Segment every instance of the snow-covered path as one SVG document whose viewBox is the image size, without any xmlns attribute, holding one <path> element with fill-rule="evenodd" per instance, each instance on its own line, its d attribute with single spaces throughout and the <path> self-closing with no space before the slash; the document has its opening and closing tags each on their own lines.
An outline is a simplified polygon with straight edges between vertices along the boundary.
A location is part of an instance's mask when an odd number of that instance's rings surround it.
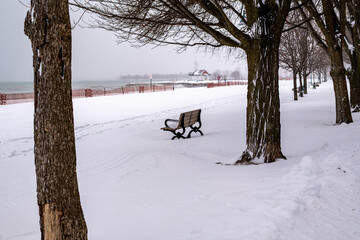
<svg viewBox="0 0 360 240">
<path fill-rule="evenodd" d="M 255 166 L 230 166 L 214 164 L 218 162 L 233 163 L 245 148 L 245 128 L 246 86 L 214 88 L 179 89 L 173 92 L 150 93 L 81 99 L 75 99 L 74 103 L 79 185 L 83 208 L 89 231 L 89 240 L 115 239 L 137 240 L 150 239 L 178 240 L 305 239 L 360 239 L 360 114 L 354 114 L 354 124 L 334 126 L 335 108 L 331 82 L 324 83 L 316 90 L 309 89 L 309 95 L 296 102 L 292 101 L 291 82 L 281 82 L 282 149 L 288 160 L 282 160 L 275 163 Z M 39 239 L 38 212 L 36 203 L 35 174 L 33 159 L 32 121 L 33 103 L 0 106 L 0 240 L 11 239 Z M 171 133 L 159 131 L 166 118 L 177 118 L 180 112 L 201 108 L 204 136 L 193 135 L 191 139 L 171 141 Z"/>
</svg>

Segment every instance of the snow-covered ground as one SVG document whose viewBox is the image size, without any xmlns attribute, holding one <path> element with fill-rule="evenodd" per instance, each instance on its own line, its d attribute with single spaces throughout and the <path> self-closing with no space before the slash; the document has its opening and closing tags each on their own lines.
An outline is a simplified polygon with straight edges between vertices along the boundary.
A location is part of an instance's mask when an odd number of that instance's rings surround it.
<svg viewBox="0 0 360 240">
<path fill-rule="evenodd" d="M 354 124 L 334 126 L 335 112 L 332 82 L 323 83 L 317 90 L 309 89 L 308 95 L 296 102 L 292 101 L 291 82 L 281 82 L 280 90 L 281 95 L 282 149 L 288 159 L 269 164 L 242 166 L 219 165 L 215 162 L 234 163 L 245 148 L 245 128 L 246 86 L 219 87 L 210 89 L 204 88 L 178 89 L 172 92 L 164 92 L 75 99 L 74 104 L 79 184 L 83 208 L 91 240 L 145 240 L 272 240 L 318 239 L 331 240 L 360 240 L 360 114 L 353 114 Z M 33 103 L 0 106 L 0 240 L 11 239 L 40 239 L 33 154 Z M 191 139 L 171 141 L 172 133 L 160 131 L 166 118 L 177 118 L 180 112 L 201 108 L 204 136 L 194 135 Z"/>
</svg>

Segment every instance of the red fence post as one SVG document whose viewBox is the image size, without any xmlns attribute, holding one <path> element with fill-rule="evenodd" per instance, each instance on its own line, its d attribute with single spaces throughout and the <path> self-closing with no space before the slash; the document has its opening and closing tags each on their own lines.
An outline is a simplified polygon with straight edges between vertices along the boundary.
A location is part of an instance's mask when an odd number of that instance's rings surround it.
<svg viewBox="0 0 360 240">
<path fill-rule="evenodd" d="M 92 97 L 93 96 L 92 91 L 91 89 L 85 89 L 85 97 Z"/>
<path fill-rule="evenodd" d="M 0 105 L 6 105 L 6 94 L 0 94 Z"/>
</svg>

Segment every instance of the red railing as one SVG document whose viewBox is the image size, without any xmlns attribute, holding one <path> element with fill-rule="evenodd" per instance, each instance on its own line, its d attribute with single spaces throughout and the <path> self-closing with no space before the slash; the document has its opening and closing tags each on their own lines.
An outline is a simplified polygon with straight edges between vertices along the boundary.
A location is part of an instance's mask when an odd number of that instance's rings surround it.
<svg viewBox="0 0 360 240">
<path fill-rule="evenodd" d="M 10 104 L 26 102 L 30 102 L 33 101 L 34 97 L 34 94 L 32 93 L 15 93 L 11 94 L 0 94 L 0 105 Z"/>
<path fill-rule="evenodd" d="M 241 85 L 247 85 L 247 82 L 243 81 L 229 81 L 225 82 L 211 83 L 209 83 L 207 84 L 207 88 L 219 87 L 226 86 Z"/>
<path fill-rule="evenodd" d="M 6 94 L 0 94 L 0 105 L 5 105 L 6 104 L 6 100 L 7 98 Z"/>
<path fill-rule="evenodd" d="M 122 87 L 110 90 L 102 89 L 104 90 L 94 89 L 82 89 L 72 90 L 72 97 L 75 98 L 92 97 L 99 96 L 116 95 L 121 94 L 142 93 L 149 92 L 170 91 L 174 91 L 174 84 L 165 84 L 163 85 L 153 85 L 151 86 L 147 85 L 141 86 L 141 85 Z M 19 103 L 26 102 L 30 102 L 34 100 L 34 93 L 12 93 L 10 94 L 0 94 L 0 105 Z"/>
</svg>

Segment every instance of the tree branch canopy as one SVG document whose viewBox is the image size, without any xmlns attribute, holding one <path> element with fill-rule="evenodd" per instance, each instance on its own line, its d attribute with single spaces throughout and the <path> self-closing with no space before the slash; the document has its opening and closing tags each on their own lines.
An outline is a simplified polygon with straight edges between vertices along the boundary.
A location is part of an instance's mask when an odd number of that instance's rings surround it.
<svg viewBox="0 0 360 240">
<path fill-rule="evenodd" d="M 226 46 L 232 48 L 240 48 L 246 51 L 249 47 L 254 39 L 259 38 L 261 34 L 258 32 L 258 12 L 260 8 L 258 4 L 262 4 L 262 0 L 250 1 L 201 0 L 111 0 L 107 1 L 95 0 L 75 0 L 69 4 L 79 7 L 96 16 L 90 24 L 93 27 L 102 28 L 114 32 L 120 42 L 126 41 L 136 45 L 143 45 L 148 44 L 163 45 L 174 44 L 184 48 L 191 46 L 208 46 L 213 47 Z M 283 2 L 290 0 L 285 0 L 275 1 L 271 4 L 278 4 L 281 10 Z"/>
</svg>

